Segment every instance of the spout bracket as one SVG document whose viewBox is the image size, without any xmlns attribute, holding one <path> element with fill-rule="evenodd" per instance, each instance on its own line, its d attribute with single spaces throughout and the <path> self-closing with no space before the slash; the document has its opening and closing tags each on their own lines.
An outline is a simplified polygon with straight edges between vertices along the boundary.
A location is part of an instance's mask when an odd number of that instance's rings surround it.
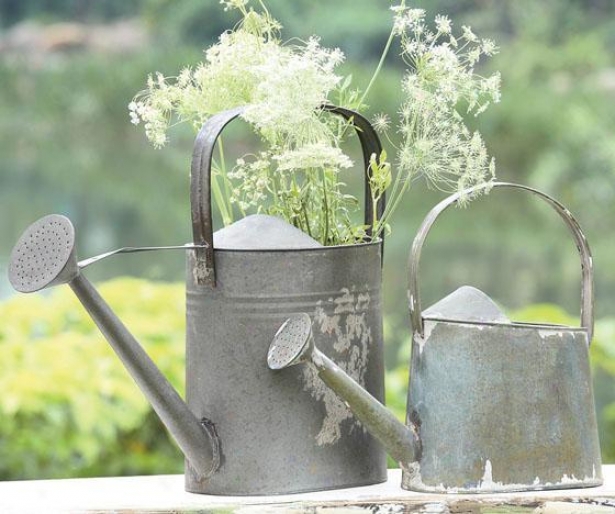
<svg viewBox="0 0 615 514">
<path fill-rule="evenodd" d="M 204 478 L 208 478 L 220 468 L 222 457 L 220 439 L 218 435 L 213 421 L 203 417 L 199 422 L 205 432 L 209 435 L 211 442 L 211 469 Z"/>
</svg>

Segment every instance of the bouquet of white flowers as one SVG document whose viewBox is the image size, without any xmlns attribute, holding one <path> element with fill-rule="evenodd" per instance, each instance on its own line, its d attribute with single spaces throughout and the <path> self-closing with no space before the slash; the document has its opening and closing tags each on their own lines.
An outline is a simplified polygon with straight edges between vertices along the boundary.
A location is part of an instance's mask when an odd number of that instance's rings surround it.
<svg viewBox="0 0 615 514">
<path fill-rule="evenodd" d="M 480 77 L 474 70 L 482 56 L 491 56 L 498 50 L 492 41 L 478 38 L 467 25 L 454 37 L 450 19 L 436 15 L 434 30 L 427 27 L 424 10 L 407 8 L 404 2 L 391 8 L 393 13 L 392 30 L 372 79 L 363 93 L 352 86 L 352 77 L 338 74 L 337 67 L 345 58 L 341 50 L 324 48 L 315 36 L 304 42 L 283 43 L 280 37 L 281 26 L 270 14 L 262 0 L 230 0 L 220 0 L 226 10 L 237 10 L 242 18 L 235 28 L 222 34 L 218 42 L 206 50 L 204 62 L 182 70 L 177 77 L 167 78 L 158 73 L 149 77 L 147 87 L 128 105 L 133 123 L 143 123 L 148 138 L 158 148 L 167 143 L 167 131 L 174 123 L 189 122 L 198 130 L 211 115 L 238 106 L 247 106 L 242 116 L 264 143 L 262 151 L 237 158 L 235 166 L 225 166 L 223 141 L 218 142 L 219 157 L 213 165 L 212 192 L 225 226 L 233 222 L 235 216 L 255 212 L 278 215 L 326 245 L 351 244 L 364 240 L 368 227 L 352 223 L 352 213 L 359 207 L 356 199 L 345 191 L 341 171 L 353 165 L 341 146 L 350 133 L 348 123 L 330 116 L 323 108 L 327 102 L 358 111 L 365 109 L 368 96 L 395 39 L 399 39 L 407 69 L 401 86 L 404 94 L 397 129 L 402 137 L 392 166 L 385 153 L 372 156 L 368 173 L 374 205 L 386 192 L 389 204 L 380 218 L 375 211 L 370 228 L 373 237 L 380 235 L 414 179 L 423 175 L 433 186 L 449 191 L 461 189 L 493 180 L 495 167 L 478 132 L 472 132 L 465 126 L 461 113 L 480 115 L 491 103 L 499 101 L 500 76 Z M 385 133 L 390 125 L 388 115 L 382 114 L 374 122 L 375 127 Z"/>
</svg>

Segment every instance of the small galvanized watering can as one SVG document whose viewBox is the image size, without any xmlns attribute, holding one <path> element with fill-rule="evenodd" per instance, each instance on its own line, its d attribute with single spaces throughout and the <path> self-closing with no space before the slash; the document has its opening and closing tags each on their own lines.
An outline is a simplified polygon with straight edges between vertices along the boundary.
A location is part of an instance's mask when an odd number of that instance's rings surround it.
<svg viewBox="0 0 615 514">
<path fill-rule="evenodd" d="M 187 301 L 186 403 L 182 400 L 130 333 L 79 270 L 96 259 L 76 262 L 74 228 L 68 219 L 54 214 L 38 221 L 27 230 L 13 250 L 8 276 L 18 291 L 30 292 L 67 282 L 94 319 L 186 456 L 186 489 L 190 492 L 231 495 L 266 495 L 349 487 L 376 483 L 386 480 L 386 455 L 380 444 L 362 427 L 342 401 L 318 381 L 313 371 L 297 369 L 282 376 L 269 373 L 265 360 L 269 344 L 280 324 L 293 313 L 307 311 L 313 318 L 321 346 L 374 397 L 382 401 L 384 393 L 384 375 L 380 289 L 381 285 L 382 240 L 358 245 L 323 247 L 284 223 L 276 234 L 241 234 L 241 227 L 271 226 L 271 217 L 257 217 L 213 234 L 210 195 L 211 164 L 215 143 L 225 126 L 241 114 L 242 107 L 211 117 L 197 136 L 192 160 L 191 195 L 194 245 L 187 245 Z M 381 144 L 371 125 L 359 113 L 327 105 L 325 109 L 350 121 L 358 133 L 367 177 L 370 156 L 381 152 Z M 370 221 L 373 208 L 382 213 L 384 201 L 373 207 L 370 193 L 366 191 L 365 218 Z"/>
<path fill-rule="evenodd" d="M 271 345 L 268 360 L 269 368 L 279 370 L 295 364 L 309 362 L 323 381 L 346 401 L 355 414 L 382 443 L 403 468 L 402 488 L 430 492 L 496 492 L 597 486 L 602 483 L 601 463 L 588 354 L 593 328 L 593 299 L 592 260 L 587 242 L 576 221 L 565 207 L 545 194 L 525 186 L 495 182 L 494 188 L 509 188 L 528 191 L 543 199 L 556 210 L 571 231 L 581 257 L 582 273 L 581 327 L 511 323 L 488 297 L 474 288 L 462 287 L 427 310 L 422 310 L 418 285 L 418 267 L 423 244 L 433 224 L 441 213 L 465 194 L 476 192 L 479 187 L 451 196 L 436 206 L 426 217 L 414 241 L 409 262 L 409 293 L 413 335 L 406 426 L 401 423 L 314 346 L 310 318 L 305 314 L 294 316 L 281 327 Z"/>
</svg>

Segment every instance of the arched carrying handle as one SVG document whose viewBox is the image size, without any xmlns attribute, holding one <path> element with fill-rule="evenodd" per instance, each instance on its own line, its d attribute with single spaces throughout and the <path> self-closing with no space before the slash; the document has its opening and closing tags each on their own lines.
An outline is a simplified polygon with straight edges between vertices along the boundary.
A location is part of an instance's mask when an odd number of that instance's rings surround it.
<svg viewBox="0 0 615 514">
<path fill-rule="evenodd" d="M 196 138 L 193 151 L 191 167 L 191 190 L 190 194 L 193 235 L 194 244 L 203 247 L 195 249 L 196 263 L 196 271 L 195 276 L 199 285 L 216 286 L 216 276 L 214 258 L 211 198 L 211 171 L 214 148 L 218 138 L 226 126 L 244 112 L 247 107 L 238 107 L 214 115 L 203 125 Z M 357 132 L 362 149 L 365 172 L 365 225 L 371 225 L 373 209 L 368 176 L 371 155 L 380 156 L 383 147 L 373 127 L 366 118 L 354 111 L 325 103 L 321 109 L 341 116 L 350 122 Z M 383 194 L 376 207 L 379 218 L 385 212 L 385 198 Z M 371 228 L 366 235 L 371 236 Z"/>
<path fill-rule="evenodd" d="M 474 187 L 450 196 L 435 206 L 425 218 L 414 240 L 409 258 L 409 291 L 410 313 L 414 333 L 424 337 L 424 328 L 418 278 L 419 264 L 422 248 L 426 238 L 432 226 L 440 214 L 463 197 L 490 188 L 508 188 L 527 191 L 541 198 L 554 208 L 570 230 L 580 255 L 582 277 L 581 300 L 581 326 L 588 332 L 588 342 L 592 339 L 594 325 L 593 308 L 594 304 L 593 265 L 591 252 L 585 236 L 576 220 L 567 208 L 559 202 L 542 192 L 527 186 L 512 183 L 497 182 Z"/>
</svg>

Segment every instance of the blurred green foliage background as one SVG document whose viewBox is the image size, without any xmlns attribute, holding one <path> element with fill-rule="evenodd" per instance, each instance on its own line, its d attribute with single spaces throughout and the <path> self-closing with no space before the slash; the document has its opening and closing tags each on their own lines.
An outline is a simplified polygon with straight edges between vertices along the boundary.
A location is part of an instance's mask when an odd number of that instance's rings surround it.
<svg viewBox="0 0 615 514">
<path fill-rule="evenodd" d="M 13 297 L 5 276 L 10 249 L 28 223 L 49 212 L 64 213 L 73 219 L 78 231 L 78 252 L 83 257 L 121 246 L 181 244 L 190 240 L 188 185 L 193 132 L 177 127 L 167 148 L 154 151 L 140 129 L 130 124 L 126 105 L 145 84 L 147 73 L 157 70 L 169 75 L 202 59 L 202 50 L 237 19 L 213 0 L 0 0 L 0 369 L 0 479 L 37 478 L 181 471 L 182 459 L 132 383 L 67 290 L 26 297 Z M 415 6 L 450 16 L 457 27 L 467 23 L 482 36 L 494 38 L 502 49 L 485 70 L 502 72 L 502 101 L 475 122 L 497 162 L 499 179 L 524 183 L 542 189 L 562 201 L 577 216 L 593 248 L 596 271 L 597 334 L 592 353 L 604 459 L 615 463 L 615 315 L 615 175 L 615 4 L 609 0 L 542 0 L 536 3 L 507 0 L 416 0 Z M 579 263 L 574 244 L 554 212 L 519 192 L 495 191 L 464 209 L 450 210 L 437 224 L 425 247 L 421 283 L 426 306 L 464 283 L 478 287 L 523 318 L 576 324 L 579 305 Z M 102 292 L 180 390 L 183 377 L 183 255 L 154 254 L 106 261 L 88 271 L 89 278 L 105 282 Z M 365 87 L 387 37 L 391 21 L 388 0 L 268 0 L 271 11 L 283 24 L 285 37 L 319 34 L 325 46 L 339 46 L 348 56 L 342 71 L 352 73 L 357 87 Z M 418 182 L 394 220 L 386 248 L 384 276 L 388 401 L 401 414 L 405 408 L 409 334 L 405 293 L 407 253 L 420 220 L 443 195 Z M 369 114 L 397 112 L 402 69 L 394 51 L 371 97 Z M 348 174 L 348 183 L 360 196 L 360 169 Z M 142 278 L 109 281 L 122 274 Z M 235 138 L 245 152 L 240 129 Z"/>
</svg>

